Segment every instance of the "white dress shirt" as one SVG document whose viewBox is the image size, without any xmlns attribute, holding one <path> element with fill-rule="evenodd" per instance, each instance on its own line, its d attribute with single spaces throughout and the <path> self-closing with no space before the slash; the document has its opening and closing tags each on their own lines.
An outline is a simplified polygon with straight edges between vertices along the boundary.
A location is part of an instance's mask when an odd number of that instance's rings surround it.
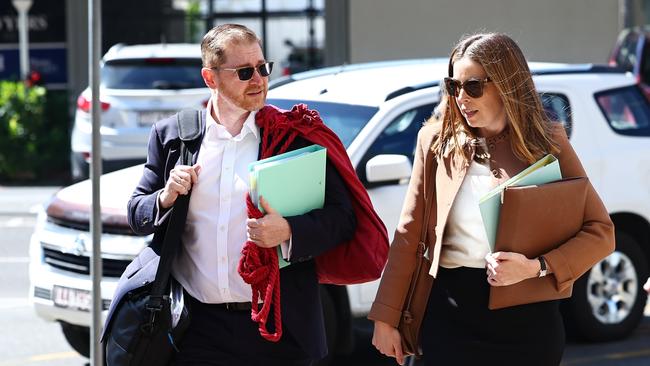
<svg viewBox="0 0 650 366">
<path fill-rule="evenodd" d="M 173 275 L 191 296 L 204 303 L 246 302 L 251 300 L 251 287 L 243 281 L 237 271 L 243 245 L 247 239 L 246 229 L 247 211 L 245 198 L 249 188 L 248 165 L 257 160 L 260 140 L 258 128 L 255 123 L 255 112 L 251 112 L 238 136 L 232 136 L 223 125 L 217 123 L 209 112 L 206 119 L 206 128 L 198 156 L 197 162 L 201 167 L 197 182 L 192 189 L 185 229 L 182 236 L 183 246 L 173 265 Z M 208 111 L 212 110 L 212 99 L 207 106 Z"/>
</svg>

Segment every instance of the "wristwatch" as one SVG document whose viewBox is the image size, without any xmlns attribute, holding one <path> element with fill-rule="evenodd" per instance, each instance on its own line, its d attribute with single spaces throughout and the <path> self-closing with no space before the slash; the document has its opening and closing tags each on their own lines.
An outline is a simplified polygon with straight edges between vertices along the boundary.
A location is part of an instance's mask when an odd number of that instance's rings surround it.
<svg viewBox="0 0 650 366">
<path fill-rule="evenodd" d="M 545 260 L 546 259 L 542 256 L 540 256 L 536 259 L 538 259 L 540 263 L 540 270 L 538 274 L 539 279 L 540 278 L 543 277 L 547 275 L 547 268 Z"/>
</svg>

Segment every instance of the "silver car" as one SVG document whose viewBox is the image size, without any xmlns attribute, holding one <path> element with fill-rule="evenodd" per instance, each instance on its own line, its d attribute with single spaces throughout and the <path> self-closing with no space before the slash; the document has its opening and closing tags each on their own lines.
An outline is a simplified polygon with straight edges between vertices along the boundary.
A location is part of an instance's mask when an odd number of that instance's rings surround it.
<svg viewBox="0 0 650 366">
<path fill-rule="evenodd" d="M 152 123 L 175 113 L 180 109 L 204 107 L 210 97 L 200 73 L 201 65 L 200 45 L 196 44 L 177 44 L 123 45 L 119 44 L 112 47 L 102 59 L 101 68 L 100 100 L 101 104 L 101 130 L 103 171 L 107 172 L 145 162 L 147 141 Z M 78 97 L 73 130 L 71 140 L 71 160 L 73 180 L 87 179 L 91 150 L 91 124 L 90 107 L 92 98 L 90 89 L 86 88 Z"/>
</svg>

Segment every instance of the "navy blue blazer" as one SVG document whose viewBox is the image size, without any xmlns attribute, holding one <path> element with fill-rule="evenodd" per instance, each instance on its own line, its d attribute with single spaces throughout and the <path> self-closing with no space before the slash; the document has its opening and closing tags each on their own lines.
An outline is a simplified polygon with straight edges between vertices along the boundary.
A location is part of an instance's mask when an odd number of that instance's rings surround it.
<svg viewBox="0 0 650 366">
<path fill-rule="evenodd" d="M 326 188 L 324 208 L 315 210 L 303 215 L 286 217 L 292 229 L 292 248 L 291 265 L 280 270 L 281 303 L 283 331 L 291 334 L 305 352 L 315 359 L 320 359 L 327 354 L 326 338 L 314 258 L 325 251 L 352 238 L 356 228 L 356 220 L 349 193 L 343 180 L 329 158 L 326 167 Z M 170 171 L 180 160 L 180 140 L 175 116 L 156 122 L 151 131 L 148 146 L 148 156 L 141 179 L 128 204 L 128 222 L 136 233 L 146 235 L 154 233 L 151 248 L 159 254 L 168 220 L 155 227 L 154 222 L 157 214 L 156 203 L 157 195 L 164 187 Z M 205 129 L 205 125 L 201 125 L 201 137 L 187 145 L 196 161 Z M 312 144 L 304 139 L 298 138 L 290 145 L 289 150 L 294 150 Z M 205 111 L 202 112 L 202 124 L 205 119 Z"/>
</svg>

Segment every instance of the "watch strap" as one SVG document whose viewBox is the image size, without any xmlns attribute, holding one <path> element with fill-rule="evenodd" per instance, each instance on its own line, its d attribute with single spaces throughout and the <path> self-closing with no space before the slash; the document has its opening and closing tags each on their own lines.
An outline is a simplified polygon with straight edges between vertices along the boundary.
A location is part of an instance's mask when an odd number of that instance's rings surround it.
<svg viewBox="0 0 650 366">
<path fill-rule="evenodd" d="M 540 264 L 540 270 L 538 274 L 538 277 L 542 277 L 546 276 L 547 272 L 547 268 L 545 259 L 543 256 L 539 256 L 537 259 L 539 260 Z"/>
</svg>

